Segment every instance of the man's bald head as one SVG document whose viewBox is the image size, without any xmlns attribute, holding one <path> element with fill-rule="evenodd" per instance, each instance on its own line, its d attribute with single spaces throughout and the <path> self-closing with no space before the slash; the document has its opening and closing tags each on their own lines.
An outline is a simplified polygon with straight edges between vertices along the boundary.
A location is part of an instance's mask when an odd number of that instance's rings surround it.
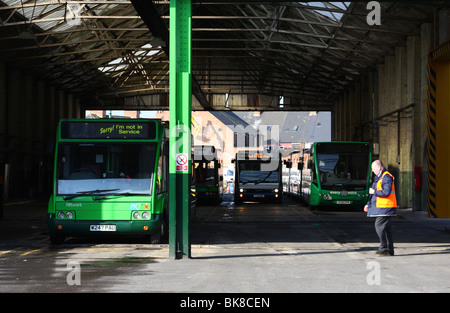
<svg viewBox="0 0 450 313">
<path fill-rule="evenodd" d="M 375 160 L 372 164 L 372 172 L 376 175 L 378 175 L 383 169 L 384 168 L 382 162 L 379 160 Z"/>
</svg>

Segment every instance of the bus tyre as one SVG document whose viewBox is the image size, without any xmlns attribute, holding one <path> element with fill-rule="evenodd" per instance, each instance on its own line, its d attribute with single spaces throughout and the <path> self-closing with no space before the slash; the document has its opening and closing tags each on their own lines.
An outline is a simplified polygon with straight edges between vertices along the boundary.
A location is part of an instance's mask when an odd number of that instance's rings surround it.
<svg viewBox="0 0 450 313">
<path fill-rule="evenodd" d="M 64 239 L 64 235 L 60 234 L 58 234 L 50 233 L 50 240 L 51 244 L 59 245 L 64 243 L 65 237 Z"/>
<path fill-rule="evenodd" d="M 169 232 L 169 228 L 168 217 L 167 211 L 164 211 L 163 217 L 161 223 L 161 231 L 160 229 L 161 238 L 164 238 L 168 237 Z"/>
<path fill-rule="evenodd" d="M 161 229 L 158 230 L 154 233 L 150 235 L 150 243 L 153 244 L 160 244 L 161 242 Z"/>
</svg>

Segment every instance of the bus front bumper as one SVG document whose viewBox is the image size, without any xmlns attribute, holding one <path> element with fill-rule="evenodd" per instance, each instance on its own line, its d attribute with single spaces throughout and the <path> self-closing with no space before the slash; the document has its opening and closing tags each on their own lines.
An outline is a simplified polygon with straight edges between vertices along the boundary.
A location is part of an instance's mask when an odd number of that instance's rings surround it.
<svg viewBox="0 0 450 313">
<path fill-rule="evenodd" d="M 101 221 L 79 220 L 69 221 L 71 220 L 60 220 L 56 219 L 54 214 L 48 214 L 47 218 L 49 229 L 51 233 L 65 236 L 72 235 L 97 235 L 101 234 L 118 235 L 140 235 L 151 234 L 160 229 L 161 225 L 161 221 L 158 215 L 153 215 L 151 220 L 142 220 L 120 221 L 110 220 L 112 221 Z"/>
<path fill-rule="evenodd" d="M 281 200 L 281 195 L 280 193 L 268 192 L 264 193 L 252 192 L 239 193 L 235 196 L 238 200 L 243 201 L 256 201 L 277 200 Z"/>
</svg>

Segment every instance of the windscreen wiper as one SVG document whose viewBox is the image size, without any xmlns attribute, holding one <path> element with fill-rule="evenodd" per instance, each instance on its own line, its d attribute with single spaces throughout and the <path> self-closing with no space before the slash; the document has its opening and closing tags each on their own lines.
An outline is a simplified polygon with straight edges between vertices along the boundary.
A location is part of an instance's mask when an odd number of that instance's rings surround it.
<svg viewBox="0 0 450 313">
<path fill-rule="evenodd" d="M 267 176 L 261 180 L 261 179 L 255 182 L 255 186 L 257 184 L 259 184 L 264 182 L 271 176 L 272 172 L 269 172 Z"/>
<path fill-rule="evenodd" d="M 123 192 L 125 193 L 109 193 L 93 198 L 94 201 L 97 200 L 103 199 L 109 196 L 127 196 L 136 195 L 138 194 L 127 192 Z"/>
<path fill-rule="evenodd" d="M 68 200 L 81 196 L 89 195 L 102 192 L 106 192 L 119 190 L 121 189 L 106 189 L 102 190 L 98 189 L 97 190 L 83 191 L 77 192 L 77 195 L 73 195 L 67 196 L 62 199 L 67 200 Z"/>
</svg>

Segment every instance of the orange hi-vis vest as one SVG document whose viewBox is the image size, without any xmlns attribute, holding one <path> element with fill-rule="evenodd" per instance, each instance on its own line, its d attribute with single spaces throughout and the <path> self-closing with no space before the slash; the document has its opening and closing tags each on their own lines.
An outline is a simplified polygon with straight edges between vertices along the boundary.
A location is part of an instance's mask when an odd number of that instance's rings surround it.
<svg viewBox="0 0 450 313">
<path fill-rule="evenodd" d="M 382 181 L 384 176 L 387 175 L 391 176 L 393 181 L 392 184 L 391 192 L 388 197 L 383 197 L 377 196 L 376 201 L 376 206 L 379 208 L 396 208 L 397 206 L 396 196 L 395 193 L 394 176 L 387 171 L 386 171 L 382 174 L 381 179 L 378 180 L 377 185 L 377 190 L 382 190 Z"/>
</svg>

